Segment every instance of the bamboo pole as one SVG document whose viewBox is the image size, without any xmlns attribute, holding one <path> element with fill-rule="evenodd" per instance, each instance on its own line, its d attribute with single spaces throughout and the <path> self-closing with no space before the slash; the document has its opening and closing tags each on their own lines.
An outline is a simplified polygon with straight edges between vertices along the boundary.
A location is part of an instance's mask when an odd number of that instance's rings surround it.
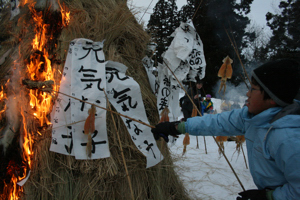
<svg viewBox="0 0 300 200">
<path fill-rule="evenodd" d="M 228 159 L 221 147 L 219 143 L 217 141 L 215 137 L 216 136 L 212 136 L 219 148 L 220 150 L 221 148 L 221 152 L 228 164 L 235 176 L 243 190 L 244 192 L 245 190 L 245 189 L 237 174 L 236 173 Z M 164 62 L 165 64 L 175 78 L 180 85 L 183 90 L 184 90 L 188 97 L 191 101 L 194 106 L 196 107 L 195 103 L 192 100 L 190 96 L 189 96 L 184 88 L 181 83 L 173 72 L 170 68 L 164 60 Z M 199 110 L 197 109 L 199 108 L 196 108 L 200 116 L 202 116 Z"/>
<path fill-rule="evenodd" d="M 114 113 L 110 112 L 114 126 L 116 131 L 119 144 L 120 151 L 121 153 L 124 166 L 126 174 L 127 177 L 130 190 L 132 199 L 132 200 L 136 199 L 134 198 L 134 194 L 133 192 L 131 180 L 128 172 L 126 161 L 124 154 L 122 145 L 118 129 L 116 123 L 114 119 L 113 114 Z M 111 105 L 109 101 L 106 93 L 105 90 L 103 90 L 106 98 L 109 110 L 112 110 Z"/>
</svg>

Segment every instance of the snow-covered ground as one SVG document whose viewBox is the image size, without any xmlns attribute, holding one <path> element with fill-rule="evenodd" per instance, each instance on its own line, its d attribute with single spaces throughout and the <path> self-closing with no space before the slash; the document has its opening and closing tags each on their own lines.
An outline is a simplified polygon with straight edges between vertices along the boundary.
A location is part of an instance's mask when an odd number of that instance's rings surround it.
<svg viewBox="0 0 300 200">
<path fill-rule="evenodd" d="M 187 146 L 187 152 L 182 156 L 183 148 L 182 142 L 185 135 L 181 135 L 174 145 L 170 144 L 169 145 L 172 156 L 174 160 L 175 168 L 190 196 L 196 200 L 200 199 L 207 200 L 235 200 L 239 192 L 244 191 L 226 161 L 224 157 L 219 154 L 217 145 L 212 137 L 208 136 L 205 137 L 207 152 L 205 152 L 204 137 L 200 136 L 198 137 L 199 149 L 197 147 L 197 136 L 190 136 L 190 145 Z M 225 142 L 224 145 L 225 149 L 225 153 L 227 157 L 238 176 L 242 184 L 245 189 L 256 189 L 248 168 L 248 161 L 246 167 L 242 150 L 239 154 L 236 150 L 236 146 L 235 142 Z M 217 109 L 218 113 L 220 112 L 221 99 L 212 98 L 214 105 L 214 109 Z M 247 160 L 247 154 L 246 145 L 244 142 L 243 149 Z"/>
</svg>

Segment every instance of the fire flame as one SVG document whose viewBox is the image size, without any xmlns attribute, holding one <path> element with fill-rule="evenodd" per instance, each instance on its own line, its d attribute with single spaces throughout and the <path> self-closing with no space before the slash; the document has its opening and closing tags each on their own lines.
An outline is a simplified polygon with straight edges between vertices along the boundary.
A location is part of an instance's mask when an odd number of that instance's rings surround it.
<svg viewBox="0 0 300 200">
<path fill-rule="evenodd" d="M 64 5 L 65 4 L 61 5 L 59 0 L 57 1 L 58 3 L 61 11 L 62 19 L 62 25 L 64 26 L 68 26 L 68 25 L 70 21 L 70 11 L 68 11 L 68 8 Z"/>
<path fill-rule="evenodd" d="M 6 109 L 6 105 L 4 103 L 5 100 L 7 99 L 6 94 L 4 91 L 4 87 L 2 86 L 1 85 L 0 97 L 0 101 L 1 105 L 0 104 L 1 108 L 0 106 L 1 109 L 3 103 L 4 105 L 2 109 L 1 111 L 0 109 L 0 119 L 2 120 L 3 117 L 2 114 L 5 113 Z M 8 81 L 9 83 L 9 80 Z"/>
<path fill-rule="evenodd" d="M 31 81 L 36 82 L 55 81 L 54 76 L 55 72 L 51 60 L 54 56 L 49 54 L 49 49 L 54 49 L 58 46 L 53 40 L 53 31 L 61 31 L 61 29 L 69 24 L 70 18 L 70 13 L 65 5 L 62 5 L 58 2 L 60 8 L 61 20 L 58 25 L 56 24 L 50 24 L 45 22 L 45 16 L 48 15 L 42 12 L 47 12 L 50 10 L 44 11 L 37 11 L 35 8 L 35 2 L 32 0 L 24 0 L 20 2 L 20 6 L 24 6 L 27 3 L 32 18 L 30 23 L 34 25 L 34 29 L 35 35 L 31 43 L 32 47 L 30 58 L 24 62 L 26 66 L 26 73 L 25 77 Z M 10 183 L 5 185 L 5 194 L 9 194 L 8 199 L 19 199 L 22 192 L 23 192 L 23 188 L 16 184 L 21 180 L 25 179 L 29 171 L 32 167 L 33 155 L 33 146 L 34 142 L 33 137 L 36 133 L 41 134 L 38 130 L 34 131 L 30 129 L 27 121 L 28 115 L 21 105 L 22 126 L 20 129 L 20 142 L 22 145 L 22 166 L 17 169 L 17 164 L 12 162 L 7 167 L 7 173 L 11 178 Z M 29 102 L 32 113 L 38 121 L 39 127 L 44 129 L 51 124 L 48 118 L 52 108 L 52 96 L 47 92 L 43 91 L 44 87 L 40 89 L 29 89 L 28 93 L 30 100 Z M 52 90 L 58 91 L 57 84 L 54 83 Z M 0 95 L 0 99 L 4 99 L 3 87 Z M 50 25 L 58 27 L 59 30 L 53 30 Z M 20 57 L 22 57 L 22 53 L 20 50 Z M 6 187 L 9 185 L 13 185 L 10 187 Z"/>
<path fill-rule="evenodd" d="M 27 71 L 29 75 L 31 80 L 37 81 L 41 81 L 54 80 L 52 68 L 47 49 L 47 43 L 48 39 L 47 34 L 47 26 L 50 26 L 44 23 L 43 19 L 43 15 L 42 11 L 38 12 L 34 9 L 34 4 L 32 4 L 28 7 L 33 15 L 33 19 L 35 24 L 35 36 L 32 43 L 32 47 L 33 53 L 30 58 L 30 62 L 27 66 Z M 31 108 L 35 110 L 34 115 L 40 122 L 40 126 L 43 126 L 45 122 L 48 126 L 51 124 L 46 115 L 50 112 L 52 96 L 46 92 L 42 92 L 38 90 L 30 90 L 30 104 Z"/>
</svg>

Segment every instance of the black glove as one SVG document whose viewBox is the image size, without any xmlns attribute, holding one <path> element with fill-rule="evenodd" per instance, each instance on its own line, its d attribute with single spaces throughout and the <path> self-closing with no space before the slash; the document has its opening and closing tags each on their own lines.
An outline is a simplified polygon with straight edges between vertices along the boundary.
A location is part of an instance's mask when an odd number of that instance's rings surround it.
<svg viewBox="0 0 300 200">
<path fill-rule="evenodd" d="M 163 122 L 156 125 L 155 128 L 152 128 L 151 131 L 153 134 L 155 139 L 157 140 L 161 137 L 167 142 L 169 141 L 168 137 L 169 135 L 177 137 L 179 136 L 176 136 L 182 134 L 180 133 L 179 133 L 175 127 L 175 126 L 181 122 L 178 121 L 174 121 L 176 122 Z"/>
<path fill-rule="evenodd" d="M 235 199 L 237 200 L 268 200 L 267 195 L 267 191 L 269 190 L 265 189 L 261 190 L 257 190 L 253 189 L 254 190 L 247 190 L 240 193 L 239 194 L 240 196 Z"/>
</svg>

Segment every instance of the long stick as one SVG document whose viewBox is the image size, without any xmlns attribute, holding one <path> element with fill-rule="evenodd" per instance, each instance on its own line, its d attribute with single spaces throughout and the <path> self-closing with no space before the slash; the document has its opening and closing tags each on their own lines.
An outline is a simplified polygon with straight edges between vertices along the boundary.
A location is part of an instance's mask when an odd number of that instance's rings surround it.
<svg viewBox="0 0 300 200">
<path fill-rule="evenodd" d="M 232 166 L 224 152 L 224 151 L 220 145 L 217 141 L 215 137 L 216 136 L 212 136 L 219 148 L 222 154 L 226 160 L 235 176 L 243 190 L 244 192 L 245 190 L 245 189 L 243 185 L 235 171 Z"/>
<path fill-rule="evenodd" d="M 243 71 L 247 78 L 250 83 L 251 83 L 250 79 L 241 60 L 238 50 L 236 46 L 232 41 L 231 37 L 230 37 L 226 28 L 224 27 L 225 30 L 228 37 L 230 41 L 232 46 L 233 46 L 235 52 L 239 60 L 242 67 Z M 249 88 L 247 84 L 246 83 L 247 88 Z"/>
<path fill-rule="evenodd" d="M 134 194 L 133 192 L 131 180 L 129 175 L 126 163 L 126 160 L 124 154 L 122 145 L 118 129 L 117 130 L 117 126 L 113 116 L 113 114 L 114 113 L 110 112 L 112 119 L 117 135 L 120 148 L 120 150 L 122 157 L 123 162 L 126 174 L 128 181 L 131 194 L 132 200 L 136 199 L 134 198 Z M 112 110 L 111 105 L 109 101 L 106 93 L 105 90 L 103 90 L 106 97 L 109 109 Z"/>
<path fill-rule="evenodd" d="M 196 136 L 197 146 L 196 144 L 196 149 L 200 149 L 199 148 L 198 136 Z"/>
<path fill-rule="evenodd" d="M 204 135 L 203 137 L 205 149 L 205 153 L 207 154 L 207 152 L 206 139 Z M 199 149 L 198 136 L 196 136 L 197 142 L 197 147 L 195 147 Z M 204 91 L 204 95 L 206 95 L 205 91 L 204 90 L 202 85 L 202 90 Z M 201 102 L 199 100 L 199 108 L 201 106 Z M 197 91 L 197 95 L 200 95 L 198 93 L 198 89 Z"/>
<path fill-rule="evenodd" d="M 203 137 L 204 139 L 205 151 L 206 155 L 207 153 L 207 149 L 205 136 Z"/>
<path fill-rule="evenodd" d="M 194 18 L 196 15 L 196 14 L 198 11 L 203 1 L 204 0 L 201 0 L 201 1 L 198 6 L 195 12 L 192 17 L 193 20 Z"/>
<path fill-rule="evenodd" d="M 170 68 L 168 65 L 165 61 L 163 61 L 167 67 L 173 75 L 177 81 L 180 85 L 182 89 L 183 89 L 185 93 L 193 105 L 196 109 L 199 115 L 202 116 L 201 112 L 199 110 L 189 95 L 183 86 L 174 73 Z"/>
<path fill-rule="evenodd" d="M 53 91 L 55 92 L 63 95 L 74 99 L 79 101 L 82 102 L 92 105 L 94 105 L 94 106 L 105 110 L 117 115 L 124 117 L 139 123 L 149 127 L 151 128 L 155 128 L 155 126 L 150 125 L 146 123 L 130 117 L 126 115 L 124 115 L 120 113 L 114 111 L 103 107 L 97 105 L 83 100 L 77 98 L 66 94 L 64 93 L 52 90 Z"/>
<path fill-rule="evenodd" d="M 139 24 L 143 18 L 145 14 L 148 10 L 153 1 L 154 0 L 152 0 L 146 9 L 139 21 Z"/>
<path fill-rule="evenodd" d="M 231 169 L 238 181 L 243 190 L 244 192 L 245 190 L 245 189 L 239 178 L 236 173 L 228 159 L 221 147 L 219 143 L 217 141 L 215 137 L 216 136 L 212 136 L 214 139 L 216 143 L 221 151 L 222 154 L 226 160 Z M 170 68 L 165 61 L 164 62 L 177 81 L 180 85 L 183 90 L 184 90 L 188 97 L 191 101 L 192 103 L 196 108 L 200 116 L 202 116 L 200 112 L 197 108 L 197 107 L 193 101 L 192 100 L 190 96 L 189 96 L 184 88 L 181 83 L 173 72 Z"/>
<path fill-rule="evenodd" d="M 241 143 L 241 147 L 244 159 L 246 167 L 247 170 L 248 168 L 247 163 L 245 155 L 242 144 Z"/>
</svg>

